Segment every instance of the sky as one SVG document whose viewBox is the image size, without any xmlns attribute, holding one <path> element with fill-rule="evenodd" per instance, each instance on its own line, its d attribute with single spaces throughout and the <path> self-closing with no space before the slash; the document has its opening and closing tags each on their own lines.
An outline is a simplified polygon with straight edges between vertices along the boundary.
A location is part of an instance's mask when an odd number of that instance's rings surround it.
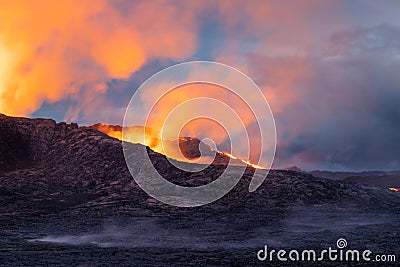
<svg viewBox="0 0 400 267">
<path fill-rule="evenodd" d="M 400 3 L 396 1 L 334 1 L 146 1 L 84 1 L 0 1 L 0 113 L 16 116 L 42 117 L 88 125 L 100 122 L 108 124 L 122 124 L 125 109 L 132 95 L 143 82 L 155 73 L 174 64 L 196 60 L 208 60 L 227 64 L 244 72 L 259 86 L 269 103 L 275 118 L 277 133 L 277 149 L 274 167 L 298 166 L 306 170 L 385 170 L 400 169 L 400 16 Z"/>
</svg>

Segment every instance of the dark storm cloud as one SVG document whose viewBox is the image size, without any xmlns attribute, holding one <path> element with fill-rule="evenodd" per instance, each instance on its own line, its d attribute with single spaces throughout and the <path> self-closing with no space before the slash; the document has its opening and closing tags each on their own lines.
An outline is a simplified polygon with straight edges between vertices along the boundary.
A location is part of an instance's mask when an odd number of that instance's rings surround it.
<svg viewBox="0 0 400 267">
<path fill-rule="evenodd" d="M 276 117 L 278 132 L 278 148 L 276 160 L 277 166 L 296 165 L 308 169 L 318 168 L 323 169 L 391 169 L 400 168 L 400 49 L 400 28 L 388 25 L 380 25 L 374 27 L 354 29 L 333 34 L 328 43 L 320 52 L 314 51 L 304 56 L 296 56 L 280 58 L 251 56 L 250 60 L 256 67 L 257 76 L 262 82 L 267 95 L 272 94 L 271 105 Z M 284 84 L 275 82 L 277 68 L 286 68 L 288 83 Z"/>
</svg>

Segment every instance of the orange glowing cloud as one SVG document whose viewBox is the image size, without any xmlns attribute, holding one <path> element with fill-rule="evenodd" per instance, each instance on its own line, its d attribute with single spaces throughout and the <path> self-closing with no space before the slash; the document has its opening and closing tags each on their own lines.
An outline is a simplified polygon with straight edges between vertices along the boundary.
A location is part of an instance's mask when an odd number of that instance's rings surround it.
<svg viewBox="0 0 400 267">
<path fill-rule="evenodd" d="M 166 2 L 129 2 L 119 5 L 111 1 L 50 1 L 2 1 L 0 12 L 1 23 L 0 28 L 0 112 L 12 115 L 28 115 L 38 109 L 44 101 L 52 103 L 68 96 L 82 99 L 82 94 L 78 93 L 81 87 L 85 84 L 88 96 L 105 92 L 104 84 L 111 78 L 126 78 L 149 60 L 155 58 L 166 58 L 178 60 L 188 56 L 194 52 L 196 43 L 195 23 L 190 14 Z"/>
<path fill-rule="evenodd" d="M 160 128 L 172 111 L 179 105 L 195 98 L 206 97 L 211 99 L 215 99 L 230 106 L 236 113 L 245 126 L 255 120 L 254 116 L 250 107 L 238 96 L 226 89 L 222 87 L 214 85 L 201 83 L 191 83 L 176 88 L 165 95 L 156 103 L 148 119 L 148 123 L 151 127 Z M 195 123 L 191 123 L 185 126 L 185 131 L 188 135 L 190 133 L 194 136 L 206 135 L 217 130 L 212 127 L 208 127 L 208 124 Z M 203 110 L 208 109 L 214 109 L 210 112 L 217 115 L 221 110 L 218 106 L 205 106 L 191 102 L 191 109 Z M 143 95 L 143 100 L 146 101 L 148 95 Z M 215 141 L 221 141 L 226 137 L 220 136 L 221 139 Z M 158 90 L 153 90 L 156 95 Z M 215 136 L 213 133 L 209 136 Z M 158 87 L 162 88 L 163 84 Z"/>
<path fill-rule="evenodd" d="M 0 12 L 0 112 L 12 115 L 29 115 L 40 107 L 44 101 L 52 103 L 68 97 L 75 99 L 80 103 L 76 108 L 88 109 L 92 107 L 91 99 L 96 95 L 100 95 L 106 91 L 105 83 L 112 78 L 127 78 L 151 59 L 164 59 L 183 60 L 188 59 L 196 50 L 201 13 L 214 10 L 227 37 L 228 42 L 221 44 L 225 47 L 217 58 L 222 62 L 230 63 L 230 56 L 242 53 L 238 43 L 249 38 L 256 38 L 258 43 L 255 49 L 276 53 L 278 49 L 284 49 L 288 45 L 307 44 L 310 34 L 311 16 L 326 10 L 336 1 L 302 1 L 293 3 L 289 9 L 287 4 L 276 1 L 245 2 L 231 1 L 183 1 L 179 2 L 159 1 L 110 1 L 102 0 L 94 1 L 84 0 L 79 2 L 42 0 L 36 1 L 2 1 Z M 79 110 L 70 110 L 65 119 L 76 119 Z M 79 91 L 85 85 L 85 93 Z M 240 68 L 243 64 L 232 64 Z"/>
<path fill-rule="evenodd" d="M 236 134 L 240 132 L 245 128 L 249 137 L 250 155 L 250 159 L 256 161 L 260 153 L 260 147 L 261 135 L 260 130 L 252 125 L 257 121 L 254 115 L 251 107 L 247 105 L 242 98 L 229 90 L 223 87 L 211 84 L 199 83 L 190 83 L 175 88 L 163 96 L 155 103 L 151 103 L 153 98 L 158 97 L 165 88 L 172 88 L 170 84 L 158 84 L 152 88 L 153 90 L 140 96 L 145 105 L 149 105 L 149 109 L 154 104 L 147 121 L 147 126 L 156 129 L 162 129 L 162 136 L 158 136 L 161 139 L 165 138 L 169 139 L 188 136 L 203 138 L 211 138 L 218 148 L 224 151 L 231 151 L 231 142 L 232 137 L 227 134 Z M 238 151 L 242 151 L 236 156 L 247 158 L 246 152 L 248 148 L 245 136 L 243 136 L 243 142 L 239 144 L 233 144 Z M 190 114 L 200 114 L 207 117 L 201 117 L 197 118 Z M 207 98 L 203 101 L 191 101 L 198 99 Z M 229 106 L 230 110 L 223 108 L 223 105 Z M 189 103 L 188 108 L 181 106 Z M 203 114 L 212 114 L 209 118 Z M 219 102 L 216 103 L 210 100 L 215 100 Z M 248 127 L 252 127 L 250 132 Z M 186 117 L 190 117 L 189 121 Z"/>
</svg>

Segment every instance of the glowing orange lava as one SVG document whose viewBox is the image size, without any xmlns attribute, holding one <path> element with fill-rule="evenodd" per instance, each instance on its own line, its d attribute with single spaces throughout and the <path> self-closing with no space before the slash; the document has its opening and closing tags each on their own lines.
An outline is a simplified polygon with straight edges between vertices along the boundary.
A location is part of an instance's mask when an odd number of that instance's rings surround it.
<svg viewBox="0 0 400 267">
<path fill-rule="evenodd" d="M 387 188 L 390 190 L 396 192 L 400 192 L 400 188 L 396 188 L 390 187 L 392 188 Z"/>
<path fill-rule="evenodd" d="M 249 161 L 241 160 L 242 162 L 255 169 L 265 169 L 265 168 L 259 165 L 252 163 Z"/>
<path fill-rule="evenodd" d="M 265 168 L 261 166 L 256 164 L 249 161 L 244 160 L 237 157 L 231 154 L 230 153 L 217 151 L 217 152 L 222 154 L 232 159 L 237 159 L 239 160 L 248 166 L 249 166 L 255 169 L 265 169 Z"/>
<path fill-rule="evenodd" d="M 158 133 L 150 128 L 146 131 L 145 137 L 143 141 L 143 130 L 139 131 L 140 127 L 125 128 L 125 135 L 126 141 L 134 143 L 140 143 L 145 145 L 149 147 L 153 150 L 157 152 L 165 155 L 166 154 L 161 143 L 167 140 L 159 141 L 162 140 L 158 138 Z M 93 126 L 96 130 L 100 131 L 112 137 L 122 140 L 122 126 L 113 126 L 97 124 Z M 238 157 L 227 152 L 215 150 L 216 152 L 225 156 L 232 159 L 237 160 L 255 169 L 265 169 L 264 167 L 256 164 L 250 161 L 241 159 Z M 184 141 L 191 140 L 191 138 L 184 137 L 186 138 L 179 138 L 179 140 Z M 166 155 L 171 157 L 173 155 Z M 174 157 L 171 158 L 176 158 L 175 154 Z M 165 146 L 169 144 L 164 144 Z"/>
<path fill-rule="evenodd" d="M 222 154 L 230 158 L 235 159 L 239 159 L 237 157 L 229 153 L 225 152 L 219 152 Z"/>
</svg>

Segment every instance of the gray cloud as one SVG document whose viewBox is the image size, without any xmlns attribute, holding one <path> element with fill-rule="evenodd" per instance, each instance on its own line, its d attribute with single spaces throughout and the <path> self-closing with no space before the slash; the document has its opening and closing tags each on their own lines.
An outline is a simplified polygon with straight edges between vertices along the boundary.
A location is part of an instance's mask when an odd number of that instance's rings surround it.
<svg viewBox="0 0 400 267">
<path fill-rule="evenodd" d="M 276 117 L 279 138 L 276 165 L 280 167 L 294 164 L 307 169 L 326 169 L 349 170 L 372 169 L 400 169 L 400 144 L 399 140 L 400 134 L 400 28 L 389 25 L 381 25 L 373 27 L 356 29 L 334 33 L 329 40 L 320 51 L 310 51 L 306 56 L 269 57 L 254 55 L 248 57 L 254 67 L 253 71 L 262 84 L 266 92 L 274 92 L 275 96 L 272 100 L 271 105 Z M 275 74 L 277 68 L 286 69 L 289 83 L 283 84 L 274 79 L 283 79 Z M 299 72 L 302 65 L 305 70 Z"/>
</svg>

